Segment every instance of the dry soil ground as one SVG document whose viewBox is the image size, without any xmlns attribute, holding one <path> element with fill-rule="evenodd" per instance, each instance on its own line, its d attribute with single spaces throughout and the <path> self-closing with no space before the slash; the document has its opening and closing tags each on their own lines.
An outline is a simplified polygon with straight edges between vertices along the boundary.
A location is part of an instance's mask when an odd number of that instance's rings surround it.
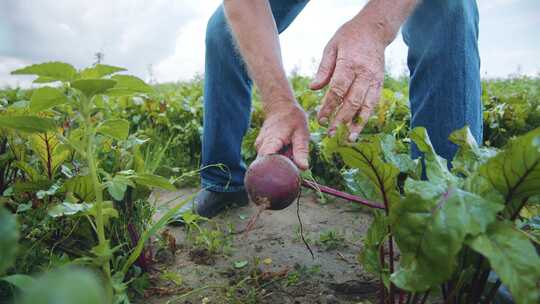
<svg viewBox="0 0 540 304">
<path fill-rule="evenodd" d="M 151 295 L 144 303 L 338 303 L 357 303 L 374 299 L 378 282 L 362 271 L 356 258 L 371 218 L 368 211 L 343 200 L 334 200 L 321 204 L 314 193 L 303 194 L 300 202 L 300 215 L 303 223 L 304 235 L 314 252 L 314 259 L 300 238 L 296 204 L 281 211 L 265 211 L 251 231 L 246 234 L 238 233 L 229 234 L 226 244 L 231 245 L 228 252 L 209 255 L 203 250 L 195 250 L 185 227 L 169 227 L 170 235 L 176 239 L 177 248 L 174 255 L 163 252 L 157 256 L 161 262 L 156 275 L 162 278 L 161 282 L 165 295 Z M 205 224 L 210 230 L 217 225 L 223 228 L 229 226 L 235 232 L 242 231 L 249 219 L 256 212 L 254 204 L 248 206 L 229 210 L 215 219 L 213 224 Z M 195 190 L 189 189 L 178 192 L 162 192 L 154 193 L 161 215 L 176 202 Z M 175 277 L 179 285 L 174 284 L 164 277 Z"/>
</svg>

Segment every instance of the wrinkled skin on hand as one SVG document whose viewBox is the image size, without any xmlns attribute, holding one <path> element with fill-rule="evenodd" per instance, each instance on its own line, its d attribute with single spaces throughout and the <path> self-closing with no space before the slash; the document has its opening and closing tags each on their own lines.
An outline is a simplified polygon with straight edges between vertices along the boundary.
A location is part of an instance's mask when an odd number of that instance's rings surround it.
<svg viewBox="0 0 540 304">
<path fill-rule="evenodd" d="M 258 155 L 265 155 L 277 153 L 283 148 L 292 144 L 293 159 L 296 165 L 302 170 L 308 169 L 309 143 L 309 133 L 306 112 L 295 102 L 287 102 L 280 104 L 274 104 L 274 108 L 270 111 L 266 111 L 267 115 L 255 143 Z"/>
<path fill-rule="evenodd" d="M 360 19 L 353 19 L 342 26 L 335 34 L 325 48 L 322 60 L 315 78 L 311 85 L 311 89 L 317 90 L 329 85 L 329 89 L 323 100 L 323 104 L 318 114 L 319 123 L 325 124 L 329 122 L 329 134 L 333 135 L 340 124 L 344 124 L 349 128 L 349 141 L 355 141 L 371 115 L 379 100 L 382 85 L 384 78 L 384 50 L 386 45 L 383 39 L 373 31 L 373 25 L 364 24 Z"/>
</svg>

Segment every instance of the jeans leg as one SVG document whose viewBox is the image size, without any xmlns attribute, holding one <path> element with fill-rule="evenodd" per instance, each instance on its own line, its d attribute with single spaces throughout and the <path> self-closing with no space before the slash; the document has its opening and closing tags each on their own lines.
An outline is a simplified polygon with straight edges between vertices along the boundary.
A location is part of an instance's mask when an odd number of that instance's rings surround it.
<svg viewBox="0 0 540 304">
<path fill-rule="evenodd" d="M 472 0 L 430 0 L 421 2 L 407 21 L 402 29 L 403 37 L 409 48 L 408 55 L 408 64 L 410 72 L 410 83 L 411 127 L 422 126 L 426 128 L 437 153 L 450 161 L 458 148 L 447 139 L 451 132 L 464 126 L 468 125 L 478 143 L 482 144 L 482 109 L 481 100 L 480 63 L 478 48 L 478 11 L 476 1 Z M 420 157 L 420 153 L 414 144 L 411 153 L 414 158 Z"/>
<path fill-rule="evenodd" d="M 225 17 L 223 8 L 221 5 L 209 20 L 206 32 L 206 47 L 204 97 L 204 109 L 202 159 L 202 170 L 201 175 L 203 187 L 213 191 L 224 192 L 235 192 L 243 189 L 243 180 L 246 168 L 241 156 L 241 146 L 242 140 L 249 126 L 251 110 L 251 94 L 252 82 L 247 72 L 241 56 L 237 51 Z M 308 0 L 297 1 L 291 0 L 271 0 L 270 3 L 279 32 L 285 30 L 307 3 Z M 226 171 L 220 168 L 216 164 L 221 164 L 227 167 Z"/>
</svg>

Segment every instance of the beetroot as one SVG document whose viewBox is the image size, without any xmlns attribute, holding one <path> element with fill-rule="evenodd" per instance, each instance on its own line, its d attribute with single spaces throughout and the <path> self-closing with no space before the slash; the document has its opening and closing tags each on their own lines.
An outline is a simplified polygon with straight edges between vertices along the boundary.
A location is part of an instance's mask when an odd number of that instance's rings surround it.
<svg viewBox="0 0 540 304">
<path fill-rule="evenodd" d="M 245 184 L 250 200 L 264 209 L 275 210 L 280 210 L 290 206 L 300 193 L 301 179 L 296 165 L 288 158 L 279 154 L 272 154 L 257 158 L 248 168 L 245 178 Z"/>
</svg>

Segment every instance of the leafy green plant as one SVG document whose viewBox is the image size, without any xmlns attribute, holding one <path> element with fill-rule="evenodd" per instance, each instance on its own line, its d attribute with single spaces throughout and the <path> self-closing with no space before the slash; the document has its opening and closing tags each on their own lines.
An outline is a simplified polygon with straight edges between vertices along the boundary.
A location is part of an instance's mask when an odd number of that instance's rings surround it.
<svg viewBox="0 0 540 304">
<path fill-rule="evenodd" d="M 104 278 L 107 302 L 126 302 L 124 279 L 130 266 L 141 252 L 140 240 L 147 240 L 148 236 L 134 238 L 135 251 L 116 270 L 113 263 L 118 252 L 126 244 L 111 245 L 111 238 L 106 235 L 111 222 L 120 215 L 113 201 L 132 203 L 134 193 L 140 200 L 151 188 L 175 189 L 167 179 L 150 173 L 132 157 L 125 163 L 120 161 L 128 150 L 137 145 L 136 138 L 130 137 L 130 129 L 128 120 L 112 116 L 111 112 L 104 110 L 105 105 L 119 99 L 150 93 L 153 89 L 135 76 L 117 74 L 125 69 L 100 64 L 78 71 L 69 64 L 57 62 L 51 62 L 29 66 L 15 71 L 12 74 L 36 75 L 38 83 L 60 83 L 56 86 L 44 86 L 33 90 L 29 101 L 12 104 L 1 111 L 0 127 L 6 136 L 15 167 L 13 193 L 23 197 L 28 194 L 35 207 L 47 207 L 49 216 L 65 221 L 64 217 L 82 217 L 88 220 L 91 240 L 94 233 L 96 243 L 85 253 L 80 254 L 79 262 L 100 267 Z M 67 114 L 57 116 L 57 110 Z M 30 145 L 28 150 L 24 144 L 25 140 Z M 111 158 L 116 160 L 109 166 Z M 55 199 L 62 199 L 59 204 Z M 26 154 L 31 156 L 27 161 Z M 23 181 L 17 182 L 17 177 Z"/>
<path fill-rule="evenodd" d="M 230 252 L 232 248 L 232 243 L 231 226 L 226 231 L 215 222 L 206 218 L 190 212 L 182 214 L 183 219 L 187 228 L 187 236 L 189 241 L 196 247 L 206 249 L 211 254 L 224 253 L 226 254 Z"/>
<path fill-rule="evenodd" d="M 424 128 L 416 128 L 409 135 L 424 154 L 424 167 L 428 180 L 422 180 L 411 174 L 405 181 L 402 194 L 398 186 L 398 175 L 414 165 L 410 159 L 408 166 L 403 166 L 404 158 L 399 158 L 383 144 L 387 137 L 382 135 L 366 136 L 357 144 L 347 144 L 342 134 L 325 142 L 326 154 L 339 153 L 348 167 L 356 169 L 351 177 L 362 184 L 364 194 L 369 194 L 369 199 L 384 203 L 385 211 L 375 211 L 374 221 L 368 231 L 359 259 L 366 269 L 378 276 L 383 284 L 381 295 L 385 300 L 394 303 L 404 297 L 397 294 L 409 293 L 409 299 L 422 297 L 424 302 L 430 291 L 441 288 L 442 297 L 448 302 L 467 303 L 490 302 L 501 283 L 506 283 L 517 303 L 536 303 L 539 297 L 537 284 L 540 279 L 540 259 L 528 235 L 520 231 L 516 222 L 521 210 L 540 195 L 538 180 L 540 173 L 540 129 L 536 129 L 511 141 L 500 151 L 479 147 L 466 127 L 451 134 L 450 139 L 460 147 L 449 170 L 446 160 L 436 154 Z M 487 282 L 490 271 L 496 272 L 500 280 L 494 284 Z M 397 245 L 401 254 L 399 265 L 395 263 Z"/>
<path fill-rule="evenodd" d="M 342 248 L 347 247 L 346 240 L 344 236 L 340 233 L 333 230 L 326 230 L 328 231 L 321 232 L 319 235 L 319 239 L 316 243 L 323 248 L 323 249 L 328 251 Z"/>
</svg>

